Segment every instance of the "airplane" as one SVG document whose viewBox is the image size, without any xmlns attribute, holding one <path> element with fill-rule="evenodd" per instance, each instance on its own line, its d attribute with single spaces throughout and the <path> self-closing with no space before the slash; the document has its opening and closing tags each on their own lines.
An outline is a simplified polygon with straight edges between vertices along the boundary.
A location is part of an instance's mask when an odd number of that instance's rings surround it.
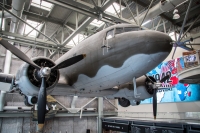
<svg viewBox="0 0 200 133">
<path fill-rule="evenodd" d="M 156 116 L 157 105 L 156 94 L 156 89 L 161 83 L 166 81 L 169 77 L 168 75 L 159 81 L 157 81 L 152 77 L 146 76 L 146 74 L 158 65 L 168 56 L 172 49 L 172 44 L 171 46 L 172 39 L 167 35 L 161 32 L 141 29 L 139 26 L 131 24 L 116 24 L 94 34 L 78 44 L 54 62 L 46 57 L 38 57 L 30 59 L 22 52 L 6 41 L 0 38 L 0 44 L 19 58 L 25 62 L 19 69 L 15 77 L 2 73 L 0 75 L 0 82 L 6 82 L 14 85 L 25 97 L 25 104 L 28 106 L 38 103 L 38 129 L 42 130 L 45 121 L 46 103 L 46 95 L 62 95 L 92 97 L 99 97 L 116 98 L 119 100 L 119 104 L 124 107 L 139 105 L 142 100 L 153 97 L 153 113 L 155 118 Z"/>
</svg>

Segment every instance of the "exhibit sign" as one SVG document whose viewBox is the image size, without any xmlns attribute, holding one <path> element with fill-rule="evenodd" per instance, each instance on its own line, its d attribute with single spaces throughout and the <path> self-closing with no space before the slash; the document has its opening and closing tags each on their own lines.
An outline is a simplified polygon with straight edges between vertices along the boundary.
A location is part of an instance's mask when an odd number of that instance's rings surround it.
<svg viewBox="0 0 200 133">
<path fill-rule="evenodd" d="M 127 123 L 114 123 L 106 122 L 102 122 L 102 128 L 105 129 L 115 131 L 125 132 L 129 132 L 129 124 Z"/>
<path fill-rule="evenodd" d="M 168 80 L 163 83 L 162 82 L 162 87 L 158 90 L 157 97 L 157 101 L 158 103 L 167 102 L 185 102 L 196 101 L 200 101 L 200 84 L 185 84 L 179 83 L 178 75 L 178 71 L 180 71 L 185 68 L 185 59 L 186 58 L 183 57 L 179 58 L 165 62 L 163 62 L 160 64 L 154 69 L 148 73 L 146 74 L 149 76 L 153 76 L 155 79 L 160 81 L 161 79 L 167 75 L 171 76 L 170 77 L 169 80 Z M 152 98 L 148 98 L 150 99 L 146 99 L 143 101 L 140 102 L 142 103 L 152 103 Z M 197 59 L 192 58 L 195 56 L 191 56 L 192 59 L 195 60 Z"/>
<path fill-rule="evenodd" d="M 154 126 L 142 125 L 138 125 L 132 124 L 131 128 L 132 130 L 132 132 L 137 133 L 183 133 L 185 132 L 183 128 L 177 128 L 163 127 Z"/>
</svg>

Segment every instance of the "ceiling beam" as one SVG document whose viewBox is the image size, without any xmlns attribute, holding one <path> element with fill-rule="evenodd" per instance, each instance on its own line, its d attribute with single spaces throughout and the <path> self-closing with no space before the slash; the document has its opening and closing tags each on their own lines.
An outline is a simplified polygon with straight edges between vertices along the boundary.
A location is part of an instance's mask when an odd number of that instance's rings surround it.
<svg viewBox="0 0 200 133">
<path fill-rule="evenodd" d="M 64 46 L 68 44 L 66 43 L 69 43 L 75 36 L 86 28 L 94 19 L 93 18 L 89 18 L 86 20 L 74 31 L 73 32 L 73 33 L 69 35 L 71 36 L 68 36 L 66 40 L 65 39 L 62 45 Z"/>
<path fill-rule="evenodd" d="M 172 23 L 172 24 L 177 26 L 172 19 L 167 16 L 163 14 L 160 14 L 161 17 L 167 20 Z M 134 2 L 144 7 L 147 7 L 149 5 L 139 0 L 131 0 Z"/>
<path fill-rule="evenodd" d="M 200 5 L 196 5 L 198 6 L 195 6 L 190 9 L 190 13 L 189 18 L 192 18 L 198 15 L 199 15 L 199 11 Z M 175 24 L 177 24 L 183 21 L 184 19 L 184 15 L 185 17 L 186 12 L 184 12 L 180 14 L 180 18 L 174 21 Z"/>
<path fill-rule="evenodd" d="M 33 45 L 37 45 L 39 48 L 39 46 L 47 48 L 56 49 L 57 45 L 54 43 L 50 41 L 45 41 L 42 39 L 29 37 L 25 37 L 22 35 L 14 33 L 2 31 L 1 33 L 0 31 L 0 35 L 4 38 L 6 38 L 4 39 L 8 38 L 8 36 L 14 37 L 16 39 L 12 40 L 18 43 L 20 43 L 20 41 L 25 44 L 29 45 L 30 43 L 31 47 Z M 67 49 L 71 49 L 72 47 L 70 46 L 64 47 Z"/>
<path fill-rule="evenodd" d="M 31 17 L 37 20 L 38 22 L 38 20 L 48 22 L 54 23 L 60 25 L 62 25 L 63 24 L 61 20 L 57 19 L 50 18 L 46 16 L 43 16 L 39 14 L 31 12 L 25 11 L 23 11 L 23 15 L 28 15 L 26 16 Z"/>
<path fill-rule="evenodd" d="M 41 27 L 40 30 L 41 31 L 43 31 L 44 33 L 45 35 L 46 33 L 44 31 L 45 29 L 44 30 L 46 23 L 44 22 Z M 45 16 L 48 17 L 49 17 L 51 13 L 54 9 L 55 6 L 53 5 L 51 9 L 47 15 Z M 40 33 L 39 33 L 36 35 L 37 39 L 40 35 Z"/>
<path fill-rule="evenodd" d="M 79 13 L 85 15 L 94 19 L 99 19 L 99 14 L 95 12 L 97 11 L 93 9 L 89 6 L 88 6 L 86 10 L 85 7 L 87 6 L 82 3 L 78 3 L 80 2 L 73 1 L 74 5 L 71 5 L 70 2 L 71 1 L 64 1 L 66 2 L 61 1 L 63 2 L 52 0 L 43 0 L 46 1 L 55 5 L 60 6 L 64 8 L 66 8 Z M 117 0 L 111 0 L 106 3 L 100 8 L 99 8 L 101 11 L 103 17 L 102 17 L 101 21 L 112 23 L 116 22 L 127 23 L 131 23 L 129 24 L 133 23 L 129 20 L 124 18 L 122 19 L 117 17 L 117 16 L 110 14 L 106 12 L 107 13 L 103 12 L 111 5 L 113 5 L 111 4 Z M 75 6 L 75 5 L 79 5 L 79 7 Z"/>
<path fill-rule="evenodd" d="M 62 3 L 54 0 L 44 0 L 47 1 L 55 5 L 65 8 L 69 9 L 78 13 L 85 14 L 83 15 L 89 16 L 83 23 L 64 40 L 62 45 L 63 47 L 69 43 L 74 37 L 88 26 L 94 19 L 99 17 L 99 15 L 94 12 L 90 12 L 77 7 L 75 7 L 72 5 L 67 5 L 66 3 Z M 102 12 L 106 10 L 107 8 L 108 7 L 113 4 L 114 1 L 117 1 L 115 0 L 111 0 L 107 2 L 102 6 L 102 9 L 101 7 Z"/>
</svg>

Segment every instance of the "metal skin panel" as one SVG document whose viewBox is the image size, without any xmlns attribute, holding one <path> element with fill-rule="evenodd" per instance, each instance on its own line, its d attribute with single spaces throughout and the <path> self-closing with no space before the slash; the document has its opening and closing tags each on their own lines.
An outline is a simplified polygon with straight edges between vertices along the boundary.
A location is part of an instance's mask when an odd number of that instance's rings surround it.
<svg viewBox="0 0 200 133">
<path fill-rule="evenodd" d="M 108 28 L 89 37 L 60 58 L 55 62 L 57 63 L 61 61 L 74 55 L 83 54 L 87 55 L 85 59 L 69 67 L 60 70 L 61 76 L 59 83 L 67 83 L 72 86 L 78 91 L 92 92 L 94 91 L 107 89 L 116 86 L 132 81 L 133 77 L 137 78 L 145 74 L 154 68 L 167 57 L 173 47 L 170 45 L 171 39 L 169 36 L 163 33 L 154 31 L 147 30 L 143 30 L 128 32 L 116 35 L 112 38 L 108 40 L 108 44 L 111 48 L 107 50 L 105 47 L 104 52 L 104 56 L 102 47 L 107 31 L 114 29 L 117 27 L 134 27 L 134 25 L 126 24 L 119 24 Z"/>
</svg>

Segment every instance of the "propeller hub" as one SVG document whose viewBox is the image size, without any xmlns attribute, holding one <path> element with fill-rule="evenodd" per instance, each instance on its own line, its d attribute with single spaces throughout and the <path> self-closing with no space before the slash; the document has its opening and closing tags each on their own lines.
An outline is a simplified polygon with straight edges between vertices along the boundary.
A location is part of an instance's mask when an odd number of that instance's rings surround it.
<svg viewBox="0 0 200 133">
<path fill-rule="evenodd" d="M 41 77 L 46 77 L 50 75 L 51 71 L 52 70 L 48 67 L 45 67 L 40 70 L 41 74 Z"/>
</svg>

